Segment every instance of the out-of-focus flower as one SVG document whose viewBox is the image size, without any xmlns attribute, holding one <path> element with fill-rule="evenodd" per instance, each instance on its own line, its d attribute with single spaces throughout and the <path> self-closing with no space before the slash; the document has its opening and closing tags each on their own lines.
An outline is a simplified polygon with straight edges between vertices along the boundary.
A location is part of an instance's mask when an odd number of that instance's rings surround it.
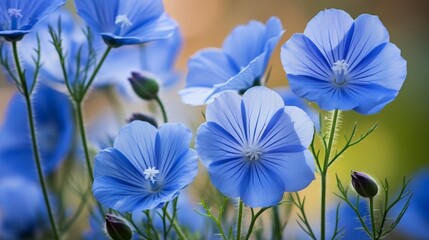
<svg viewBox="0 0 429 240">
<path fill-rule="evenodd" d="M 429 169 L 425 168 L 427 169 L 422 170 L 415 174 L 411 180 L 409 188 L 413 195 L 410 201 L 409 207 L 403 216 L 396 229 L 398 233 L 402 234 L 408 239 L 429 239 L 429 193 L 428 189 L 429 183 Z M 405 203 L 406 199 L 402 200 L 403 204 L 399 204 L 399 206 L 395 207 L 393 213 L 391 217 L 396 217 L 399 213 Z"/>
<path fill-rule="evenodd" d="M 95 178 L 93 186 L 93 192 L 98 201 L 105 206 L 123 212 L 138 211 L 156 208 L 173 199 L 178 195 L 179 191 L 192 182 L 197 173 L 197 155 L 189 146 L 192 135 L 191 131 L 182 124 L 164 124 L 158 130 L 147 122 L 135 121 L 123 127 L 115 140 L 113 148 L 104 149 L 96 156 L 94 170 Z"/>
<path fill-rule="evenodd" d="M 389 34 L 378 17 L 366 14 L 360 15 L 355 21 L 344 11 L 335 9 L 323 10 L 309 22 L 303 34 L 295 34 L 283 46 L 281 52 L 281 59 L 289 81 L 292 91 L 298 96 L 317 103 L 323 110 L 354 110 L 363 114 L 373 114 L 378 112 L 396 97 L 405 79 L 407 71 L 406 62 L 400 55 L 400 50 L 393 44 L 389 42 Z"/>
<path fill-rule="evenodd" d="M 202 50 L 195 54 L 188 62 L 188 72 L 185 89 L 181 91 L 182 100 L 187 104 L 196 105 L 201 105 L 209 103 L 220 93 L 226 91 L 242 92 L 255 85 L 261 85 L 262 79 L 272 53 L 276 45 L 284 32 L 280 21 L 277 17 L 272 17 L 267 21 L 266 25 L 257 21 L 251 21 L 246 25 L 242 25 L 235 28 L 229 36 L 225 39 L 222 49 L 217 49 L 211 48 Z"/>
<path fill-rule="evenodd" d="M 123 45 L 138 44 L 144 43 L 155 40 L 168 38 L 173 32 L 177 25 L 164 11 L 162 0 L 74 0 L 78 13 L 94 31 L 100 33 L 105 43 L 113 47 L 119 47 Z"/>
<path fill-rule="evenodd" d="M 7 41 L 18 41 L 22 39 L 24 35 L 30 32 L 35 24 L 54 11 L 60 7 L 65 4 L 65 0 L 36 0 L 38 1 L 30 0 L 2 0 L 0 3 L 0 36 L 4 37 Z"/>
<path fill-rule="evenodd" d="M 313 123 L 315 127 L 316 131 L 320 131 L 320 116 L 318 111 L 317 111 L 308 104 L 302 99 L 298 97 L 288 88 L 284 87 L 285 88 L 278 88 L 274 89 L 282 98 L 286 106 L 295 106 L 301 109 L 309 116 Z"/>
<path fill-rule="evenodd" d="M 196 139 L 196 145 L 197 151 L 203 163 L 208 169 L 211 180 L 215 187 L 226 196 L 233 197 L 240 197 L 244 203 L 252 207 L 264 207 L 276 205 L 282 198 L 285 191 L 292 192 L 301 190 L 309 185 L 314 178 L 314 158 L 307 148 L 311 142 L 314 131 L 312 122 L 302 110 L 296 107 L 285 106 L 281 97 L 275 92 L 264 87 L 255 87 L 250 89 L 241 97 L 236 93 L 225 93 L 216 98 L 213 103 L 207 106 L 206 116 L 207 122 L 199 127 Z"/>
<path fill-rule="evenodd" d="M 374 179 L 365 173 L 352 171 L 351 178 L 352 185 L 353 187 L 360 196 L 367 198 L 372 198 L 376 196 L 378 192 L 378 186 Z"/>
<path fill-rule="evenodd" d="M 74 128 L 73 117 L 70 103 L 68 97 L 44 85 L 39 84 L 33 97 L 33 102 L 40 156 L 43 159 L 42 164 L 45 175 L 53 173 L 59 166 L 69 151 L 72 144 Z M 24 175 L 32 179 L 37 179 L 36 172 L 27 119 L 26 106 L 24 98 L 21 94 L 16 93 L 12 98 L 7 109 L 4 122 L 0 129 L 0 176 L 18 174 Z"/>
<path fill-rule="evenodd" d="M 6 177 L 0 176 L 0 239 L 16 240 L 21 239 L 35 239 L 40 233 L 46 229 L 48 221 L 46 209 L 41 190 L 37 183 L 18 176 Z"/>
</svg>

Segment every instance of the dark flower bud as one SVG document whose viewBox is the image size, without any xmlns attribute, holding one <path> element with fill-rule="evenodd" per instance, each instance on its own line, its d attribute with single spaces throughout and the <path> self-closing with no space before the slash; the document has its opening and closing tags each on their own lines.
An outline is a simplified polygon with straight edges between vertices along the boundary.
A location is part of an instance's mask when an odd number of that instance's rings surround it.
<svg viewBox="0 0 429 240">
<path fill-rule="evenodd" d="M 126 121 L 129 123 L 130 123 L 137 120 L 146 122 L 150 124 L 156 128 L 158 128 L 158 126 L 157 122 L 154 118 L 144 114 L 140 113 L 133 113 L 131 117 Z"/>
<path fill-rule="evenodd" d="M 368 175 L 364 173 L 352 171 L 351 178 L 352 176 L 352 183 L 353 187 L 360 196 L 367 198 L 371 198 L 377 195 L 378 191 L 378 186 L 374 180 Z"/>
<path fill-rule="evenodd" d="M 154 77 L 149 74 L 145 73 L 132 72 L 130 77 L 128 79 L 130 82 L 135 93 L 141 98 L 145 100 L 151 100 L 156 99 L 158 94 L 159 88 L 159 86 L 157 82 Z"/>
<path fill-rule="evenodd" d="M 105 219 L 106 229 L 109 236 L 114 240 L 130 240 L 132 237 L 132 231 L 128 225 L 121 219 L 116 216 L 109 214 L 107 214 Z"/>
</svg>

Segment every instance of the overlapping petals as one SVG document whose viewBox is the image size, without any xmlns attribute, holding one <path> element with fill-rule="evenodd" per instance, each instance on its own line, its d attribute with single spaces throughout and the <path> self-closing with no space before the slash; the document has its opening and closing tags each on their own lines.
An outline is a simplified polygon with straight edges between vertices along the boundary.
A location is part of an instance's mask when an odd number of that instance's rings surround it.
<svg viewBox="0 0 429 240">
<path fill-rule="evenodd" d="M 407 71 L 406 62 L 400 55 L 400 50 L 393 44 L 389 42 L 389 34 L 379 19 L 375 16 L 364 14 L 353 20 L 345 11 L 330 9 L 321 12 L 309 22 L 303 34 L 294 34 L 290 40 L 283 45 L 281 52 L 281 59 L 293 92 L 298 96 L 316 102 L 323 110 L 354 110 L 363 114 L 373 114 L 379 112 L 382 108 L 395 99 L 405 79 Z"/>
<path fill-rule="evenodd" d="M 224 93 L 207 106 L 206 118 L 207 122 L 199 127 L 196 140 L 196 147 L 201 160 L 208 169 L 212 183 L 225 195 L 231 197 L 241 197 L 244 203 L 252 207 L 264 207 L 276 205 L 282 198 L 284 192 L 298 191 L 308 186 L 314 178 L 314 163 L 312 155 L 307 149 L 312 139 L 314 131 L 312 122 L 301 109 L 294 107 L 285 107 L 282 99 L 277 93 L 264 87 L 255 87 L 250 89 L 241 97 L 235 93 Z"/>
</svg>

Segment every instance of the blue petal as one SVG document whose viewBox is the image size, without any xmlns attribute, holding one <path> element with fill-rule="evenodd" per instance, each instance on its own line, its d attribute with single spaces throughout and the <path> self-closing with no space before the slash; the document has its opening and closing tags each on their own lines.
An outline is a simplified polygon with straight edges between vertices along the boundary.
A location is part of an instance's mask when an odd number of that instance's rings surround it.
<svg viewBox="0 0 429 240">
<path fill-rule="evenodd" d="M 315 87 L 322 87 L 330 81 L 331 72 L 332 72 L 330 64 L 326 58 L 310 39 L 301 34 L 295 34 L 282 46 L 281 53 L 281 60 L 288 77 L 292 91 L 298 95 L 298 96 L 307 98 L 311 96 L 303 96 L 295 92 L 299 88 L 305 88 L 306 84 L 295 79 L 295 76 L 304 76 L 309 78 L 309 80 L 314 79 L 314 83 L 319 85 Z"/>
<path fill-rule="evenodd" d="M 166 178 L 164 180 L 165 188 L 170 188 L 178 190 L 182 189 L 192 182 L 196 175 L 198 166 L 197 157 L 196 153 L 188 147 L 191 144 L 192 132 L 182 124 L 177 124 L 169 123 L 161 126 L 158 131 L 155 148 L 156 150 L 156 158 L 158 169 L 160 172 L 156 179 Z"/>
<path fill-rule="evenodd" d="M 249 206 L 254 208 L 257 207 L 266 207 L 273 206 L 279 203 L 283 197 L 284 189 L 285 188 L 283 182 L 277 175 L 273 173 L 261 163 L 249 164 L 248 172 L 245 178 L 243 178 L 242 182 L 240 195 L 244 203 Z"/>
<path fill-rule="evenodd" d="M 244 136 L 246 136 L 246 144 L 250 144 L 254 145 L 258 143 L 262 137 L 267 128 L 271 126 L 269 124 L 274 115 L 281 109 L 284 107 L 284 103 L 281 97 L 275 92 L 265 87 L 254 87 L 245 92 L 243 96 L 241 109 L 242 109 L 241 115 L 242 113 L 243 122 L 245 123 L 244 128 Z M 236 114 L 240 112 L 236 112 Z"/>
<path fill-rule="evenodd" d="M 353 27 L 352 35 L 349 48 L 348 49 L 347 55 L 345 58 L 346 62 L 350 65 L 349 71 L 353 71 L 353 68 L 357 66 L 373 49 L 380 45 L 389 41 L 389 35 L 386 28 L 383 25 L 377 16 L 374 16 L 366 14 L 361 14 L 355 21 Z"/>
<path fill-rule="evenodd" d="M 156 167 L 158 170 L 157 162 L 155 154 L 155 141 L 157 130 L 155 127 L 148 123 L 140 121 L 134 121 L 122 127 L 114 143 L 114 148 L 118 150 L 142 173 L 146 169 L 150 167 Z"/>
<path fill-rule="evenodd" d="M 78 15 L 82 17 L 89 26 L 95 31 L 100 33 L 105 32 L 113 32 L 115 27 L 114 23 L 119 10 L 120 1 L 110 1 L 107 5 L 105 0 L 93 0 L 89 1 L 85 0 L 75 0 L 75 6 L 77 10 Z"/>
<path fill-rule="evenodd" d="M 237 197 L 241 196 L 241 190 L 243 186 L 247 186 L 248 182 L 247 180 L 247 176 L 249 173 L 249 166 L 246 160 L 242 156 L 235 158 L 230 158 L 228 159 L 222 158 L 222 160 L 215 161 L 210 164 L 208 169 L 209 173 L 210 179 L 213 185 L 223 194 L 229 197 Z"/>
<path fill-rule="evenodd" d="M 310 144 L 313 138 L 314 130 L 314 126 L 306 113 L 297 107 L 286 107 L 280 109 L 280 112 L 275 114 L 277 115 L 271 119 L 263 133 L 260 140 L 260 145 L 264 154 L 283 152 L 283 153 L 290 152 L 300 152 L 306 149 Z"/>
<path fill-rule="evenodd" d="M 307 37 L 315 44 L 328 60 L 329 63 L 332 64 L 339 60 L 345 59 L 347 53 L 348 39 L 349 32 L 353 24 L 353 20 L 347 12 L 336 9 L 329 9 L 320 12 L 308 23 L 303 35 Z"/>
<path fill-rule="evenodd" d="M 206 111 L 206 118 L 207 122 L 211 122 L 215 123 L 224 129 L 228 133 L 242 146 L 247 142 L 245 132 L 245 126 L 243 120 L 243 113 L 241 107 L 241 97 L 236 93 L 232 93 L 228 92 L 224 93 L 215 99 L 214 102 L 208 105 Z"/>
<path fill-rule="evenodd" d="M 315 166 L 314 162 L 314 158 L 312 154 L 309 150 L 298 152 L 282 152 L 270 153 L 264 154 L 260 160 L 262 164 L 274 174 L 280 178 L 283 183 L 284 187 L 283 191 L 290 192 L 294 192 L 299 191 L 305 188 L 315 179 L 314 172 Z"/>
</svg>

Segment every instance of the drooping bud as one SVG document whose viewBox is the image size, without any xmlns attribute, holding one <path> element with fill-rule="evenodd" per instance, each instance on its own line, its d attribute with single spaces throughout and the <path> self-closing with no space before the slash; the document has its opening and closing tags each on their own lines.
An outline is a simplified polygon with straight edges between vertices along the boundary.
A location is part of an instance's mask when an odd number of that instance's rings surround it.
<svg viewBox="0 0 429 240">
<path fill-rule="evenodd" d="M 154 77 L 147 73 L 132 72 L 130 77 L 128 79 L 130 82 L 135 93 L 141 98 L 145 100 L 151 100 L 156 99 L 158 94 L 159 88 L 159 86 L 157 82 Z"/>
<path fill-rule="evenodd" d="M 108 214 L 107 214 L 105 219 L 106 229 L 109 236 L 114 240 L 130 240 L 132 237 L 132 232 L 131 228 L 127 225 L 125 221 L 114 215 Z"/>
<path fill-rule="evenodd" d="M 126 121 L 129 123 L 130 123 L 137 120 L 146 122 L 150 124 L 156 128 L 158 128 L 158 126 L 157 122 L 154 118 L 144 114 L 140 113 L 133 113 L 131 117 Z"/>
<path fill-rule="evenodd" d="M 372 178 L 368 175 L 364 173 L 352 171 L 351 178 L 352 176 L 352 183 L 353 187 L 360 196 L 367 198 L 371 198 L 377 195 L 378 191 L 378 186 L 373 178 Z"/>
</svg>

